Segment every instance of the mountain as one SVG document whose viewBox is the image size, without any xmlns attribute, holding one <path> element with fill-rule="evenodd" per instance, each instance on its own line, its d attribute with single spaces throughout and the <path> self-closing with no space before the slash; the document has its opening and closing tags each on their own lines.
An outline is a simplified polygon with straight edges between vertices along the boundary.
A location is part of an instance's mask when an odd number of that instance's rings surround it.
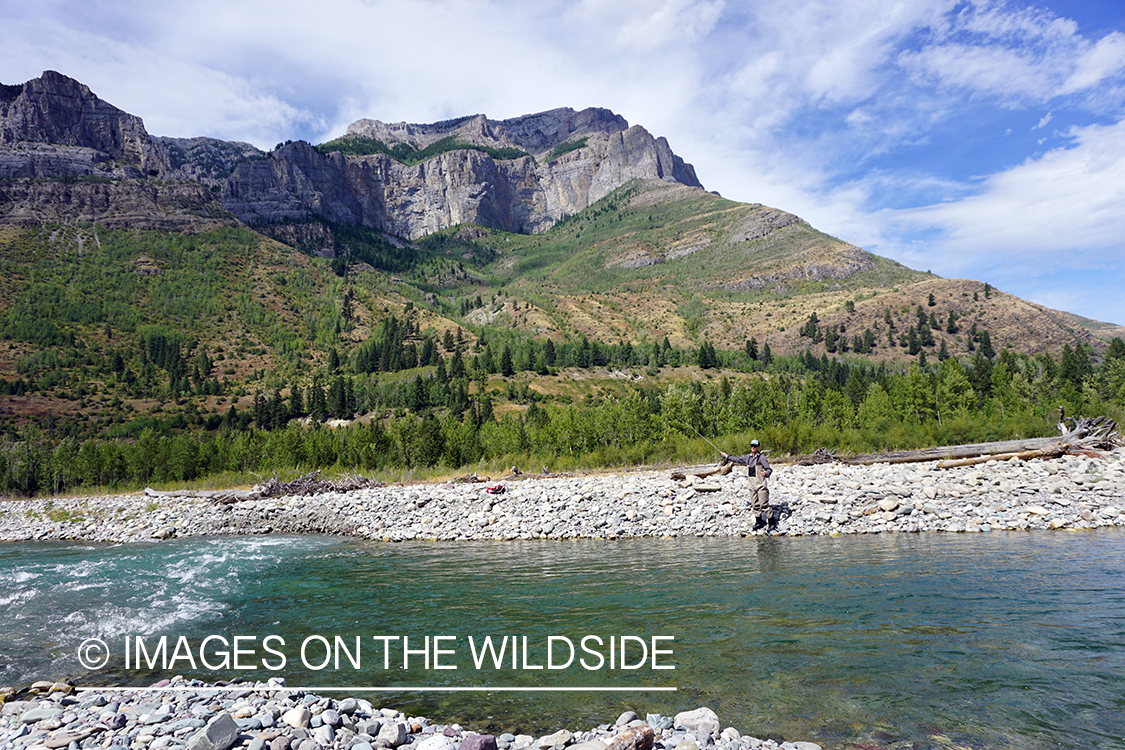
<svg viewBox="0 0 1125 750">
<path fill-rule="evenodd" d="M 606 109 L 560 109 L 498 121 L 480 114 L 429 125 L 358 120 L 339 138 L 324 144 L 286 143 L 267 153 L 246 143 L 150 136 L 140 119 L 101 100 L 84 85 L 55 71 L 18 86 L 0 86 L 0 235 L 12 245 L 68 256 L 58 237 L 69 237 L 85 260 L 100 228 L 138 232 L 212 233 L 249 227 L 262 244 L 216 241 L 228 263 L 249 263 L 240 279 L 256 279 L 270 303 L 264 313 L 299 330 L 302 322 L 272 307 L 288 297 L 271 275 L 280 267 L 309 268 L 310 258 L 326 257 L 346 285 L 330 284 L 322 303 L 341 308 L 346 286 L 356 328 L 327 337 L 346 352 L 391 311 L 424 308 L 439 331 L 454 326 L 500 326 L 562 341 L 585 335 L 595 340 L 641 344 L 668 339 L 674 346 L 695 347 L 709 340 L 728 350 L 768 343 L 776 353 L 842 354 L 856 349 L 883 360 L 911 361 L 922 351 L 970 355 L 985 329 L 995 347 L 1032 354 L 1080 344 L 1097 348 L 1122 329 L 1050 310 L 969 280 L 943 279 L 909 269 L 818 231 L 800 218 L 777 208 L 731 201 L 704 190 L 693 169 L 662 139 Z M 20 265 L 27 253 L 9 254 L 4 299 L 16 302 L 30 293 L 19 281 L 35 276 Z M 177 261 L 137 249 L 132 259 L 115 256 L 120 268 L 153 269 L 169 279 Z M 247 347 L 266 352 L 255 364 L 269 368 L 285 358 L 280 334 L 261 331 Z M 35 230 L 56 225 L 73 227 L 47 242 Z M 907 338 L 909 328 L 922 333 L 923 319 L 929 331 L 917 348 Z M 229 329 L 203 317 L 192 323 L 201 331 Z M 176 327 L 184 322 L 156 315 L 147 322 Z M 64 315 L 58 330 L 78 330 Z M 138 249 L 152 244 L 138 234 Z"/>
<path fill-rule="evenodd" d="M 364 119 L 349 127 L 348 136 L 333 143 L 341 148 L 379 150 L 386 153 L 352 153 L 300 143 L 286 144 L 268 158 L 238 164 L 224 186 L 222 203 L 249 225 L 301 222 L 316 217 L 343 224 L 361 225 L 413 240 L 465 222 L 522 234 L 544 232 L 562 218 L 582 210 L 633 178 L 654 178 L 701 188 L 692 167 L 671 152 L 667 142 L 605 110 L 559 110 L 498 122 L 480 116 L 436 125 L 391 125 Z M 429 149 L 437 153 L 421 162 L 401 159 Z"/>
<path fill-rule="evenodd" d="M 122 184 L 142 178 L 196 182 L 212 188 L 223 207 L 247 225 L 271 227 L 317 220 L 365 227 L 412 240 L 461 223 L 472 223 L 519 233 L 543 232 L 564 216 L 579 212 L 632 178 L 654 178 L 700 187 L 693 168 L 672 152 L 666 141 L 604 109 L 563 109 L 497 122 L 480 115 L 432 125 L 388 124 L 366 119 L 353 124 L 337 150 L 317 149 L 304 142 L 288 143 L 267 155 L 251 145 L 204 138 L 188 139 L 154 138 L 147 133 L 141 120 L 101 100 L 84 85 L 54 71 L 39 78 L 0 90 L 0 179 L 104 178 Z M 112 217 L 89 207 L 107 199 L 19 191 L 5 202 L 8 221 L 18 223 L 36 214 L 25 207 L 36 201 L 54 207 L 44 215 L 51 218 L 72 212 L 86 220 L 109 221 Z M 215 214 L 206 195 L 180 195 L 178 201 L 195 203 L 195 213 Z M 430 152 L 433 158 L 403 161 L 402 155 Z"/>
</svg>

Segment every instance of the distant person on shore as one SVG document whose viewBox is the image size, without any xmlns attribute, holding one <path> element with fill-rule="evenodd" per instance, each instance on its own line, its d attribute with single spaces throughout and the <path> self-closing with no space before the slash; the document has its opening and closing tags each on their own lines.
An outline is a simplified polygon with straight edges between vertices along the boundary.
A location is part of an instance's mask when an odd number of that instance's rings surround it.
<svg viewBox="0 0 1125 750">
<path fill-rule="evenodd" d="M 758 439 L 752 439 L 750 453 L 740 456 L 731 456 L 724 452 L 720 452 L 723 459 L 731 463 L 748 466 L 748 479 L 749 499 L 752 511 L 756 516 L 753 529 L 757 530 L 768 525 L 771 530 L 777 527 L 777 516 L 769 511 L 769 491 L 766 479 L 773 473 L 768 460 L 760 451 L 760 443 Z"/>
</svg>

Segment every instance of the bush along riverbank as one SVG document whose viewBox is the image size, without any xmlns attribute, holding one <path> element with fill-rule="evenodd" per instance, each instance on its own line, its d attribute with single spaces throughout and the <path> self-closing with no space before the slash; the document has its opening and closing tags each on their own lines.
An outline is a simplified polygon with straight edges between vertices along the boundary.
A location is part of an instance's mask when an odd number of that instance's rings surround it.
<svg viewBox="0 0 1125 750">
<path fill-rule="evenodd" d="M 130 542 L 194 535 L 286 533 L 323 533 L 381 540 L 489 540 L 595 538 L 835 534 L 931 531 L 964 532 L 1041 529 L 1080 529 L 1125 525 L 1125 450 L 1041 460 L 990 461 L 976 466 L 940 469 L 936 462 L 913 464 L 778 466 L 770 480 L 771 504 L 779 513 L 778 528 L 754 530 L 754 516 L 746 506 L 746 474 L 737 467 L 730 474 L 672 479 L 673 472 L 652 470 L 579 476 L 523 474 L 490 481 L 399 485 L 308 496 L 270 497 L 227 503 L 188 494 L 151 496 L 142 494 L 80 498 L 26 499 L 0 502 L 0 539 L 9 541 L 61 539 Z"/>
<path fill-rule="evenodd" d="M 10 696 L 0 711 L 0 750 L 41 750 L 93 748 L 116 750 L 326 750 L 599 750 L 816 750 L 821 746 L 810 742 L 779 742 L 742 735 L 732 727 L 722 728 L 716 713 L 705 707 L 668 716 L 649 714 L 642 720 L 629 710 L 614 721 L 585 731 L 563 729 L 538 737 L 520 733 L 481 734 L 455 724 L 445 725 L 420 717 L 410 717 L 390 708 L 378 708 L 363 698 L 331 698 L 300 690 L 287 690 L 282 678 L 273 678 L 267 683 L 212 686 L 178 677 L 155 684 L 156 689 L 111 691 L 95 689 L 75 691 L 68 683 L 41 683 L 41 694 Z"/>
</svg>

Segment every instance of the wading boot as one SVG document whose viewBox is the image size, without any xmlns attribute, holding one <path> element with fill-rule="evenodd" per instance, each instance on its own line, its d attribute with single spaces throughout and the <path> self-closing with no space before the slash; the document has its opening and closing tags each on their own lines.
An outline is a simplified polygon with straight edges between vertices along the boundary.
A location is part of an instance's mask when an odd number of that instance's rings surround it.
<svg viewBox="0 0 1125 750">
<path fill-rule="evenodd" d="M 760 513 L 756 518 L 752 530 L 756 531 L 766 526 L 767 526 L 767 517 L 765 513 Z"/>
</svg>

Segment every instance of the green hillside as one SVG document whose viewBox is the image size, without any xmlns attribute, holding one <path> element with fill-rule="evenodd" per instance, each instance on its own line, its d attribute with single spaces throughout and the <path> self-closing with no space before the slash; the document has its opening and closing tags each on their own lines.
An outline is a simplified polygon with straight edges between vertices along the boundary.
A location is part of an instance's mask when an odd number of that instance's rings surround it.
<svg viewBox="0 0 1125 750">
<path fill-rule="evenodd" d="M 199 480 L 240 483 L 264 472 L 326 467 L 381 472 L 389 478 L 535 464 L 561 468 L 706 459 L 711 450 L 694 432 L 739 443 L 750 433 L 764 437 L 778 454 L 828 447 L 863 450 L 1052 432 L 1059 404 L 1070 413 L 1117 413 L 1125 397 L 1125 345 L 1094 340 L 1073 318 L 1037 307 L 980 283 L 921 274 L 818 232 L 790 214 L 671 184 L 634 182 L 541 235 L 523 236 L 472 226 L 455 227 L 411 244 L 361 228 L 315 223 L 261 228 L 285 243 L 242 226 L 196 231 L 113 230 L 82 223 L 0 228 L 0 491 L 24 493 Z"/>
</svg>

